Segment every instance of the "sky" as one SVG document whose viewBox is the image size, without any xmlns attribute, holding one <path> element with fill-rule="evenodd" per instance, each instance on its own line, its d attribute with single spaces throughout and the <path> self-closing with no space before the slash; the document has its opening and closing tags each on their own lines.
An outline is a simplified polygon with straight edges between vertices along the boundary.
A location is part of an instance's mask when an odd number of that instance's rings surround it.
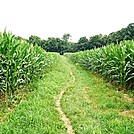
<svg viewBox="0 0 134 134">
<path fill-rule="evenodd" d="M 63 34 L 68 33 L 72 36 L 70 41 L 78 41 L 79 38 L 85 36 L 88 38 L 94 35 L 100 34 L 100 33 L 104 35 L 109 33 L 118 31 L 122 28 L 127 27 L 129 23 L 134 23 L 134 0 L 0 0 L 0 31 L 3 31 L 6 27 L 6 29 L 16 35 L 24 38 L 28 38 L 29 36 L 34 35 L 38 36 L 42 39 L 46 39 L 49 37 L 57 37 L 62 38 Z"/>
</svg>

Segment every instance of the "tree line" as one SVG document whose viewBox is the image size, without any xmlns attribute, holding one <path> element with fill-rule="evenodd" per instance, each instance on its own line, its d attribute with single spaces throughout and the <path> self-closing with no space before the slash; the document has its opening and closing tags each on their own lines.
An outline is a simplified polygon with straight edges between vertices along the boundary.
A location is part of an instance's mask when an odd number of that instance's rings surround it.
<svg viewBox="0 0 134 134">
<path fill-rule="evenodd" d="M 35 45 L 36 44 L 44 49 L 48 52 L 57 52 L 61 54 L 64 54 L 66 52 L 76 52 L 80 51 L 89 50 L 94 48 L 98 48 L 104 46 L 106 46 L 112 43 L 115 44 L 119 43 L 124 40 L 134 40 L 134 23 L 130 23 L 127 27 L 123 28 L 122 29 L 115 32 L 113 32 L 108 35 L 103 35 L 101 34 L 92 36 L 88 38 L 86 36 L 84 37 L 79 37 L 81 38 L 77 41 L 79 42 L 70 42 L 69 40 L 71 36 L 70 34 L 64 34 L 62 38 L 58 38 L 50 37 L 46 40 L 40 38 L 40 37 L 33 35 L 30 36 L 29 39 L 23 39 L 23 38 L 19 36 L 15 37 L 20 40 L 25 40 L 31 44 Z"/>
</svg>

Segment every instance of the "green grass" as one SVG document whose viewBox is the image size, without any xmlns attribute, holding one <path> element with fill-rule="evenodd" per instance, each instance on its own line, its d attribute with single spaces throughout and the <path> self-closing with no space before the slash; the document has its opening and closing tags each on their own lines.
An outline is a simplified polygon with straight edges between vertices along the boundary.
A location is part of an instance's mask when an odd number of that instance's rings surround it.
<svg viewBox="0 0 134 134">
<path fill-rule="evenodd" d="M 76 80 L 72 87 L 68 89 L 62 99 L 62 106 L 63 110 L 67 116 L 70 120 L 75 131 L 75 133 L 80 134 L 130 134 L 134 131 L 134 127 L 133 125 L 134 121 L 131 114 L 131 117 L 125 117 L 119 114 L 122 111 L 134 110 L 134 106 L 132 102 L 129 102 L 123 98 L 123 92 L 116 92 L 116 88 L 108 83 L 107 83 L 101 78 L 96 76 L 91 73 L 84 70 L 78 66 L 74 66 L 72 63 L 72 69 L 73 73 L 76 78 Z M 84 94 L 84 90 L 86 90 L 86 95 L 88 98 L 88 100 L 85 99 Z"/>
<path fill-rule="evenodd" d="M 53 134 L 57 133 L 62 134 L 66 133 L 66 130 L 64 126 L 62 121 L 60 121 L 58 112 L 57 111 L 55 105 L 56 98 L 55 97 L 59 94 L 62 89 L 63 85 L 65 85 L 69 82 L 70 76 L 68 68 L 67 63 L 62 57 L 59 57 L 56 64 L 51 71 L 47 71 L 49 72 L 40 80 L 36 80 L 32 83 L 29 86 L 26 90 L 31 91 L 27 96 L 25 93 L 25 99 L 23 98 L 22 102 L 17 106 L 10 112 L 3 117 L 5 121 L 1 122 L 0 125 L 0 134 L 46 134 L 48 133 Z"/>
<path fill-rule="evenodd" d="M 3 109 L 0 115 L 2 119 L 0 123 L 0 134 L 66 134 L 66 129 L 60 119 L 60 116 L 56 109 L 56 101 L 59 94 L 65 87 L 68 87 L 65 92 L 61 100 L 61 106 L 64 112 L 71 122 L 75 133 L 78 134 L 131 134 L 134 130 L 134 119 L 130 116 L 125 116 L 118 114 L 124 111 L 131 112 L 134 108 L 133 103 L 126 100 L 123 96 L 123 92 L 117 92 L 115 87 L 105 81 L 101 78 L 89 72 L 74 64 L 69 62 L 63 56 L 59 56 L 53 67 L 45 73 L 43 77 L 39 80 L 35 79 L 24 91 L 24 93 L 19 92 L 20 96 L 17 97 L 18 103 L 10 111 Z M 73 85 L 68 86 L 72 80 L 70 73 L 71 70 L 75 77 L 75 81 Z"/>
</svg>

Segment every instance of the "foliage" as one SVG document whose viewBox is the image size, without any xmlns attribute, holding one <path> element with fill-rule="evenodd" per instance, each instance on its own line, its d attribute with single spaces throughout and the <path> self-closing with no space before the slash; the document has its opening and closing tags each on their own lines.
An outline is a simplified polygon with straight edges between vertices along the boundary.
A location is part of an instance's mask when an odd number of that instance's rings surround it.
<svg viewBox="0 0 134 134">
<path fill-rule="evenodd" d="M 85 38 L 87 37 L 81 37 L 78 42 L 78 44 L 82 45 L 81 46 L 80 49 L 78 46 L 77 50 L 78 49 L 77 51 L 89 50 L 94 48 L 98 48 L 104 46 L 110 45 L 112 43 L 117 44 L 115 43 L 119 43 L 124 40 L 134 40 L 134 23 L 129 24 L 126 28 L 121 28 L 123 29 L 116 31 L 118 32 L 113 32 L 108 35 L 104 35 L 104 36 L 101 34 L 92 36 L 88 39 Z"/>
<path fill-rule="evenodd" d="M 46 68 L 52 65 L 52 64 L 54 60 L 54 55 L 52 54 L 47 53 L 39 47 L 36 45 L 34 46 L 29 44 L 25 41 L 21 41 L 16 39 L 11 33 L 6 33 L 6 31 L 4 31 L 4 32 L 0 34 L 0 92 L 3 94 L 8 95 L 12 98 L 13 95 L 15 90 L 20 88 L 20 85 L 23 85 L 30 82 L 31 81 L 33 77 L 35 77 L 40 74 Z"/>
<path fill-rule="evenodd" d="M 57 52 L 61 54 L 64 54 L 66 52 L 76 52 L 80 51 L 89 50 L 95 48 L 101 48 L 99 47 L 110 45 L 112 43 L 117 44 L 115 43 L 119 43 L 124 40 L 134 40 L 134 23 L 130 23 L 126 28 L 121 28 L 123 29 L 116 31 L 118 32 L 113 32 L 108 35 L 103 35 L 101 34 L 92 36 L 88 39 L 87 37 L 79 37 L 81 38 L 77 41 L 79 42 L 70 42 L 69 40 L 71 36 L 69 33 L 64 34 L 62 38 L 61 39 L 59 38 L 49 37 L 48 40 L 41 40 L 40 37 L 32 35 L 29 38 L 28 42 L 34 44 L 36 44 L 44 49 L 49 52 Z"/>
<path fill-rule="evenodd" d="M 122 87 L 120 88 L 133 89 L 134 89 L 134 41 L 124 41 L 119 44 L 114 45 L 114 44 L 100 48 L 91 50 L 89 51 L 79 52 L 75 54 L 72 54 L 71 58 L 74 62 L 78 62 L 79 64 L 87 69 L 100 74 L 104 77 L 109 81 L 116 83 Z"/>
<path fill-rule="evenodd" d="M 30 39 L 27 41 L 31 44 L 36 45 L 37 44 L 39 46 L 43 47 L 42 44 L 40 37 L 32 35 L 28 38 Z"/>
<path fill-rule="evenodd" d="M 66 41 L 66 44 L 71 36 L 70 34 L 64 34 L 62 38 L 65 43 Z"/>
<path fill-rule="evenodd" d="M 50 39 L 49 37 L 45 45 L 45 50 L 49 52 L 55 52 L 62 53 L 64 46 L 63 45 L 63 41 L 59 39 L 61 38 L 55 38 L 51 37 Z"/>
</svg>

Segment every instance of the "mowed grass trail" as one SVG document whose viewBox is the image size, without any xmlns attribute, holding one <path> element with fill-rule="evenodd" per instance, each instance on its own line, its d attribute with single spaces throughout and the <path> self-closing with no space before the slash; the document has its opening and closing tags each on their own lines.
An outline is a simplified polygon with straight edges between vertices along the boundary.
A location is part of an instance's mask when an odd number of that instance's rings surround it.
<svg viewBox="0 0 134 134">
<path fill-rule="evenodd" d="M 56 108 L 61 108 L 62 112 L 65 114 L 66 118 L 70 121 L 69 124 L 72 129 L 73 133 L 78 134 L 130 134 L 134 132 L 134 104 L 130 97 L 125 98 L 123 92 L 117 92 L 115 88 L 111 85 L 99 77 L 94 75 L 78 66 L 68 61 L 68 59 L 60 55 L 56 64 L 41 80 L 34 81 L 30 86 L 28 90 L 33 91 L 29 93 L 28 97 L 19 104 L 7 114 L 3 118 L 0 124 L 0 134 L 65 134 L 68 132 L 65 123 L 66 121 L 60 116 L 62 116 Z M 69 133 L 72 134 L 72 132 Z"/>
</svg>

